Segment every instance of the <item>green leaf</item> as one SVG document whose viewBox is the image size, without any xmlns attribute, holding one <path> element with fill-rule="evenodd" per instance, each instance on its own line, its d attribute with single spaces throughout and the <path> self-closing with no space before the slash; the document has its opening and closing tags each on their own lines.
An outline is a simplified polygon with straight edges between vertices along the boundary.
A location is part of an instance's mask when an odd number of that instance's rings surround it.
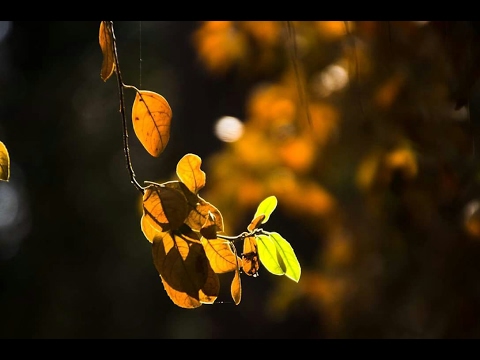
<svg viewBox="0 0 480 360">
<path fill-rule="evenodd" d="M 261 222 L 262 224 L 267 222 L 270 216 L 273 212 L 275 209 L 277 205 L 277 198 L 274 196 L 269 196 L 260 203 L 253 218 L 254 219 L 261 215 L 265 215 L 265 218 Z"/>
<path fill-rule="evenodd" d="M 259 259 L 265 268 L 270 272 L 275 275 L 284 275 L 285 271 L 281 265 L 282 260 L 279 256 L 277 249 L 277 247 L 270 237 L 266 235 L 257 235 L 256 238 L 258 255 Z"/>
<path fill-rule="evenodd" d="M 275 232 L 270 232 L 270 237 L 271 241 L 275 244 L 277 252 L 283 261 L 283 267 L 285 271 L 285 276 L 298 283 L 301 273 L 301 267 L 294 251 L 292 247 L 288 241 L 284 239 L 281 235 Z M 282 262 L 279 263 L 282 264 Z"/>
</svg>

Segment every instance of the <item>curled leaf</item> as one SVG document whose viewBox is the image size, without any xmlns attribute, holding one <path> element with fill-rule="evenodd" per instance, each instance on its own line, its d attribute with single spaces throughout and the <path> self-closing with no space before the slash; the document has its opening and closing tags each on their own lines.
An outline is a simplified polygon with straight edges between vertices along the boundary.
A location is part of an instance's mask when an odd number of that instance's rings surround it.
<svg viewBox="0 0 480 360">
<path fill-rule="evenodd" d="M 253 237 L 248 237 L 244 239 L 243 247 L 242 260 L 242 267 L 243 271 L 246 275 L 255 277 L 258 276 L 259 264 L 257 249 L 257 243 L 255 237 L 251 236 Z"/>
<path fill-rule="evenodd" d="M 112 30 L 111 23 L 107 21 L 101 21 L 100 25 L 99 34 L 99 44 L 101 48 L 103 56 L 102 66 L 100 76 L 103 81 L 107 81 L 112 74 L 115 69 L 114 55 L 113 42 L 113 34 Z"/>
<path fill-rule="evenodd" d="M 182 158 L 177 165 L 176 172 L 178 177 L 187 187 L 192 193 L 197 194 L 199 190 L 205 186 L 206 178 L 206 174 L 200 168 L 202 162 L 201 158 L 197 155 L 193 154 L 185 154 Z"/>
<path fill-rule="evenodd" d="M 10 161 L 9 154 L 6 147 L 3 142 L 0 141 L 0 180 L 5 181 L 9 181 L 10 175 Z"/>
<path fill-rule="evenodd" d="M 149 154 L 157 158 L 164 150 L 170 138 L 170 131 L 172 111 L 168 102 L 162 95 L 151 91 L 143 90 L 138 90 L 132 108 L 132 118 L 134 130 L 137 137 Z"/>
</svg>

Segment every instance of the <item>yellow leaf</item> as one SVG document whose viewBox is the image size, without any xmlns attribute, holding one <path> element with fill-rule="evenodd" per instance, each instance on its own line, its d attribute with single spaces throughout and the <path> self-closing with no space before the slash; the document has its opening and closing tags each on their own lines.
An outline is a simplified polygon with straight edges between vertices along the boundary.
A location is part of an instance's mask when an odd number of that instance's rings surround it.
<svg viewBox="0 0 480 360">
<path fill-rule="evenodd" d="M 145 190 L 143 197 L 143 212 L 145 219 L 143 221 L 147 222 L 155 229 L 160 232 L 178 229 L 184 222 L 188 215 L 189 209 L 186 198 L 181 191 L 163 184 L 150 184 Z M 146 230 L 149 234 L 149 229 L 144 226 L 141 230 Z M 144 234 L 148 237 L 152 235 Z"/>
<path fill-rule="evenodd" d="M 195 308 L 201 306 L 202 303 L 213 303 L 218 296 L 220 285 L 218 277 L 214 272 L 210 265 L 202 245 L 194 242 L 190 242 L 171 231 L 168 235 L 161 238 L 156 238 L 152 246 L 152 253 L 155 266 L 160 276 L 166 291 L 171 300 L 178 306 L 184 308 Z"/>
<path fill-rule="evenodd" d="M 254 277 L 258 276 L 259 265 L 259 261 L 256 240 L 254 236 L 245 238 L 243 245 L 242 262 L 242 268 L 244 273 L 249 276 L 254 276 Z"/>
<path fill-rule="evenodd" d="M 151 91 L 143 90 L 138 90 L 136 95 L 132 109 L 132 118 L 134 130 L 137 137 L 149 154 L 157 158 L 163 152 L 169 141 L 172 111 L 168 102 L 162 95 Z"/>
<path fill-rule="evenodd" d="M 221 239 L 217 239 L 211 240 L 202 237 L 201 242 L 204 248 L 207 257 L 210 262 L 210 264 L 215 273 L 224 273 L 234 271 L 238 268 L 237 257 L 233 251 L 230 242 L 226 240 Z"/>
<path fill-rule="evenodd" d="M 9 154 L 6 147 L 3 142 L 0 141 L 0 180 L 5 181 L 9 181 L 10 175 L 10 161 Z"/>
<path fill-rule="evenodd" d="M 236 269 L 234 277 L 231 284 L 231 294 L 235 304 L 237 305 L 239 304 L 241 300 L 242 292 L 240 276 L 238 269 Z"/>
<path fill-rule="evenodd" d="M 148 220 L 146 215 L 144 214 L 143 213 L 141 220 L 141 229 L 143 233 L 147 239 L 152 244 L 156 237 L 161 237 L 165 236 L 166 232 L 162 232 L 153 226 L 151 224 Z"/>
<path fill-rule="evenodd" d="M 185 154 L 182 158 L 177 165 L 176 172 L 178 177 L 187 187 L 192 193 L 197 194 L 199 190 L 205 186 L 206 178 L 206 174 L 200 168 L 202 161 L 200 157 L 194 154 Z"/>
<path fill-rule="evenodd" d="M 107 81 L 107 80 L 112 74 L 115 68 L 114 56 L 113 43 L 113 35 L 111 26 L 110 22 L 106 21 L 102 21 L 100 24 L 99 35 L 99 43 L 102 51 L 103 57 L 101 72 L 100 74 L 103 81 Z"/>
</svg>

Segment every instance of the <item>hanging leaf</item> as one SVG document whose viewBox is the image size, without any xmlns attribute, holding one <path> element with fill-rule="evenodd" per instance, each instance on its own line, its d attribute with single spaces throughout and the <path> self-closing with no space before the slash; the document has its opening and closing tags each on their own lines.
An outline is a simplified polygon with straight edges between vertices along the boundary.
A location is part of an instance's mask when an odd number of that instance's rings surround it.
<svg viewBox="0 0 480 360">
<path fill-rule="evenodd" d="M 289 242 L 286 240 L 279 234 L 275 232 L 269 232 L 270 238 L 276 246 L 277 252 L 282 260 L 281 264 L 286 276 L 292 280 L 298 282 L 300 278 L 301 272 L 301 268 L 299 262 L 293 249 Z"/>
<path fill-rule="evenodd" d="M 160 184 L 150 184 L 145 190 L 143 197 L 143 216 L 145 217 L 144 221 L 148 222 L 154 229 L 161 232 L 178 229 L 184 222 L 188 215 L 189 209 L 186 198 L 182 192 L 174 188 Z M 149 229 L 144 226 L 148 233 Z"/>
<path fill-rule="evenodd" d="M 275 275 L 285 275 L 285 269 L 283 265 L 283 262 L 277 251 L 277 247 L 270 237 L 266 235 L 260 235 L 256 236 L 258 255 L 259 259 L 264 267 L 270 272 Z"/>
<path fill-rule="evenodd" d="M 234 301 L 235 305 L 239 304 L 241 300 L 242 292 L 240 274 L 237 267 L 235 274 L 231 284 L 231 294 L 232 298 Z"/>
<path fill-rule="evenodd" d="M 151 91 L 143 90 L 138 90 L 132 108 L 132 117 L 133 125 L 136 136 L 150 155 L 157 157 L 163 152 L 169 140 L 172 115 L 172 111 L 168 102 L 162 95 Z"/>
<path fill-rule="evenodd" d="M 9 181 L 10 175 L 10 159 L 9 154 L 6 147 L 3 142 L 0 141 L 0 180 L 5 181 Z"/>
<path fill-rule="evenodd" d="M 258 276 L 259 264 L 257 249 L 257 243 L 255 237 L 246 237 L 243 244 L 242 263 L 242 267 L 243 271 L 246 275 L 255 277 Z"/>
<path fill-rule="evenodd" d="M 254 220 L 258 218 L 257 217 L 261 215 L 265 215 L 265 217 L 261 223 L 262 224 L 267 222 L 268 221 L 271 214 L 275 209 L 277 205 L 277 198 L 274 196 L 269 196 L 260 203 L 253 218 Z"/>
<path fill-rule="evenodd" d="M 199 190 L 205 186 L 206 178 L 206 174 L 200 168 L 202 161 L 200 157 L 194 154 L 185 154 L 182 158 L 177 165 L 176 172 L 178 177 L 187 187 L 192 193 L 197 194 Z"/>
<path fill-rule="evenodd" d="M 113 35 L 111 25 L 111 23 L 107 21 L 101 21 L 100 25 L 99 34 L 99 43 L 102 51 L 103 57 L 102 66 L 100 76 L 103 81 L 107 81 L 110 77 L 115 69 L 114 53 L 113 42 Z"/>
<path fill-rule="evenodd" d="M 155 266 L 160 276 L 165 289 L 168 295 L 175 304 L 183 308 L 195 308 L 201 306 L 202 303 L 213 303 L 216 299 L 219 293 L 220 283 L 218 277 L 214 272 L 210 265 L 202 245 L 195 242 L 195 238 L 190 240 L 183 234 L 171 232 L 165 236 L 154 241 L 152 247 L 152 253 Z"/>
</svg>

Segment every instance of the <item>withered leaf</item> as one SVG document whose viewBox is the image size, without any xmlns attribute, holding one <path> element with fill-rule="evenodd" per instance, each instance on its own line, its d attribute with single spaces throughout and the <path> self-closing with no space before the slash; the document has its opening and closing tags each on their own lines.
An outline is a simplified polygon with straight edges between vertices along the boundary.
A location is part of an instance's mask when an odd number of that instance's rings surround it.
<svg viewBox="0 0 480 360">
<path fill-rule="evenodd" d="M 187 187 L 192 193 L 197 194 L 199 190 L 205 186 L 206 178 L 206 174 L 200 168 L 202 162 L 201 158 L 197 155 L 189 153 L 183 156 L 177 164 L 176 172 L 178 177 Z"/>
<path fill-rule="evenodd" d="M 241 300 L 242 292 L 240 274 L 237 267 L 235 274 L 231 284 L 231 294 L 232 298 L 234 301 L 235 305 L 239 304 Z"/>
<path fill-rule="evenodd" d="M 257 249 L 257 245 L 256 240 L 254 236 L 250 237 L 245 237 L 243 245 L 242 262 L 242 266 L 243 272 L 249 276 L 254 276 L 254 277 L 258 276 L 259 265 L 259 261 Z"/>
<path fill-rule="evenodd" d="M 169 186 L 165 186 L 165 184 L 150 184 L 145 190 L 143 197 L 143 214 L 145 218 L 144 221 L 151 225 L 155 229 L 161 232 L 178 229 L 183 223 L 187 217 L 190 210 L 188 206 L 187 201 L 182 191 Z"/>
<path fill-rule="evenodd" d="M 134 130 L 137 137 L 149 154 L 157 158 L 164 150 L 170 138 L 170 130 L 172 115 L 172 111 L 168 102 L 162 95 L 148 90 L 138 90 L 132 108 L 132 118 Z"/>
<path fill-rule="evenodd" d="M 113 73 L 115 69 L 114 53 L 113 42 L 113 35 L 110 21 L 101 21 L 100 25 L 99 34 L 99 43 L 102 51 L 103 57 L 101 71 L 100 76 L 103 81 L 107 81 Z"/>
<path fill-rule="evenodd" d="M 230 242 L 222 239 L 218 239 L 210 240 L 202 237 L 201 242 L 204 248 L 207 257 L 210 262 L 210 264 L 215 273 L 224 273 L 234 271 L 238 269 L 239 263 L 238 265 L 237 257 L 233 251 Z"/>
<path fill-rule="evenodd" d="M 184 237 L 171 232 L 162 238 L 156 238 L 152 246 L 152 253 L 155 266 L 160 276 L 167 294 L 176 305 L 183 308 L 195 308 L 201 306 L 202 303 L 213 303 L 216 299 L 218 295 L 220 285 L 218 277 L 214 272 L 210 265 L 202 245 L 195 242 L 186 241 Z"/>
<path fill-rule="evenodd" d="M 10 175 L 10 159 L 9 154 L 6 147 L 3 142 L 0 141 L 0 180 L 5 181 L 9 181 Z"/>
</svg>

